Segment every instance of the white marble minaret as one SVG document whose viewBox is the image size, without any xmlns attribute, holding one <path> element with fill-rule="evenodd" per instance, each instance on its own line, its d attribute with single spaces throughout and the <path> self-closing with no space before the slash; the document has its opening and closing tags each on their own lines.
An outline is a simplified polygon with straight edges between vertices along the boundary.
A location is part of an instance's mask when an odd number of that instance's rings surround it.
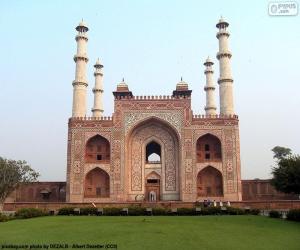
<svg viewBox="0 0 300 250">
<path fill-rule="evenodd" d="M 209 57 L 208 57 L 204 64 L 206 67 L 204 73 L 206 76 L 206 84 L 204 88 L 204 89 L 206 93 L 206 104 L 205 109 L 206 115 L 216 115 L 215 92 L 215 87 L 213 79 L 213 72 L 212 65 L 214 64 L 210 59 Z"/>
<path fill-rule="evenodd" d="M 229 50 L 228 43 L 229 33 L 226 28 L 230 25 L 222 18 L 221 18 L 216 26 L 219 30 L 216 36 L 219 41 L 219 51 L 217 54 L 217 58 L 219 61 L 220 72 L 220 76 L 218 80 L 219 87 L 220 103 L 220 115 L 234 115 L 233 94 L 233 81 L 231 73 L 230 59 L 232 55 Z"/>
<path fill-rule="evenodd" d="M 95 70 L 94 74 L 95 78 L 95 87 L 93 88 L 94 98 L 94 105 L 92 109 L 93 117 L 101 117 L 103 114 L 103 98 L 102 96 L 104 91 L 103 90 L 103 74 L 102 70 L 103 66 L 98 59 L 95 65 L 94 66 Z"/>
<path fill-rule="evenodd" d="M 88 84 L 87 79 L 86 68 L 88 60 L 87 53 L 87 43 L 88 39 L 87 34 L 88 28 L 86 24 L 82 20 L 76 28 L 78 32 L 75 38 L 77 42 L 77 52 L 74 58 L 76 65 L 75 79 L 73 82 L 73 98 L 72 117 L 84 117 L 86 114 L 86 91 Z"/>
</svg>

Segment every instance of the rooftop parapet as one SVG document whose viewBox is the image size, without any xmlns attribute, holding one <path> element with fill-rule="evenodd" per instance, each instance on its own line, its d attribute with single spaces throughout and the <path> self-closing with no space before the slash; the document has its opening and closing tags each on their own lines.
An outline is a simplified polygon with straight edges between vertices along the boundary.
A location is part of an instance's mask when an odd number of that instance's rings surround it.
<svg viewBox="0 0 300 250">
<path fill-rule="evenodd" d="M 202 119 L 208 119 L 206 118 L 213 119 L 238 119 L 238 115 L 226 115 L 220 114 L 210 115 L 200 114 L 196 114 L 194 115 L 193 116 L 193 120 Z"/>
<path fill-rule="evenodd" d="M 115 100 L 116 99 L 118 100 L 122 99 L 139 100 L 167 100 L 184 99 L 188 99 L 191 97 L 189 96 L 182 96 L 182 97 L 166 95 L 152 95 L 150 96 L 116 96 Z"/>
<path fill-rule="evenodd" d="M 112 121 L 112 117 L 110 116 L 93 117 L 92 117 L 93 116 L 89 117 L 74 117 L 70 118 L 70 120 L 75 121 L 87 121 L 91 120 L 92 121 L 96 120 L 107 121 Z"/>
</svg>

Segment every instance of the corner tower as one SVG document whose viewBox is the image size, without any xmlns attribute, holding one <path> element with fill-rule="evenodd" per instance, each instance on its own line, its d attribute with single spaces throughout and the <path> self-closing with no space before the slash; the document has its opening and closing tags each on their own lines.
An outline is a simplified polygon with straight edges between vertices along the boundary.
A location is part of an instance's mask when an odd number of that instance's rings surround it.
<svg viewBox="0 0 300 250">
<path fill-rule="evenodd" d="M 72 84 L 73 84 L 73 98 L 72 117 L 84 117 L 86 114 L 86 89 L 88 85 L 86 72 L 86 68 L 88 60 L 87 53 L 87 43 L 88 39 L 87 35 L 88 27 L 82 20 L 76 28 L 78 32 L 75 38 L 77 45 L 77 52 L 75 56 L 74 55 L 74 60 L 76 64 L 75 79 Z"/>
<path fill-rule="evenodd" d="M 219 51 L 217 54 L 217 58 L 219 61 L 220 72 L 220 76 L 218 80 L 219 87 L 220 103 L 220 115 L 234 115 L 233 94 L 233 81 L 231 71 L 230 60 L 232 56 L 231 52 L 229 50 L 228 43 L 228 39 L 230 35 L 227 29 L 229 23 L 225 21 L 221 18 L 216 26 L 219 30 L 216 36 L 219 41 Z"/>
</svg>

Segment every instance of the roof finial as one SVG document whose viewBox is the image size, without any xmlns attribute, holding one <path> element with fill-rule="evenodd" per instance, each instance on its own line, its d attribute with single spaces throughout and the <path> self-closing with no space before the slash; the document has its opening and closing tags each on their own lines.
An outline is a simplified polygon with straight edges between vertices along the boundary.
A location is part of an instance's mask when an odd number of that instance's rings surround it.
<svg viewBox="0 0 300 250">
<path fill-rule="evenodd" d="M 183 77 L 181 75 L 181 83 L 183 81 Z"/>
<path fill-rule="evenodd" d="M 122 82 L 126 82 L 124 80 L 124 76 L 122 79 Z"/>
</svg>

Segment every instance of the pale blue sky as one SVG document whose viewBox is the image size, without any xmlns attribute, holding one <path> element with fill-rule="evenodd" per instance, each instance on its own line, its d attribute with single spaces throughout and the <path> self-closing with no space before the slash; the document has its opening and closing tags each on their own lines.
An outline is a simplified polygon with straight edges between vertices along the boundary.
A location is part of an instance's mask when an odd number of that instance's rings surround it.
<svg viewBox="0 0 300 250">
<path fill-rule="evenodd" d="M 88 67 L 88 112 L 92 107 L 93 65 L 98 56 L 104 65 L 104 102 L 106 115 L 111 115 L 113 108 L 113 99 L 112 92 L 123 76 L 135 95 L 161 94 L 170 95 L 182 75 L 192 90 L 192 106 L 195 114 L 204 113 L 205 95 L 203 88 L 205 81 L 203 62 L 209 54 L 215 62 L 215 81 L 218 77 L 218 64 L 215 56 L 218 49 L 215 25 L 221 14 L 230 24 L 230 48 L 233 54 L 232 67 L 234 86 L 235 109 L 240 118 L 242 179 L 270 177 L 271 166 L 273 162 L 271 148 L 277 145 L 290 147 L 295 153 L 300 153 L 300 116 L 298 110 L 300 106 L 300 70 L 299 66 L 300 50 L 300 16 L 272 17 L 268 15 L 268 1 L 134 1 L 22 1 L 2 0 L 0 4 L 0 24 L 2 28 L 0 43 L 1 48 L 0 77 L 0 113 L 2 118 L 0 125 L 0 155 L 9 158 L 26 160 L 41 173 L 41 180 L 65 180 L 67 137 L 67 121 L 71 114 L 72 96 L 72 83 L 74 79 L 75 65 L 73 57 L 76 51 L 75 27 L 83 17 L 90 29 L 89 34 L 88 53 L 90 60 Z"/>
</svg>

